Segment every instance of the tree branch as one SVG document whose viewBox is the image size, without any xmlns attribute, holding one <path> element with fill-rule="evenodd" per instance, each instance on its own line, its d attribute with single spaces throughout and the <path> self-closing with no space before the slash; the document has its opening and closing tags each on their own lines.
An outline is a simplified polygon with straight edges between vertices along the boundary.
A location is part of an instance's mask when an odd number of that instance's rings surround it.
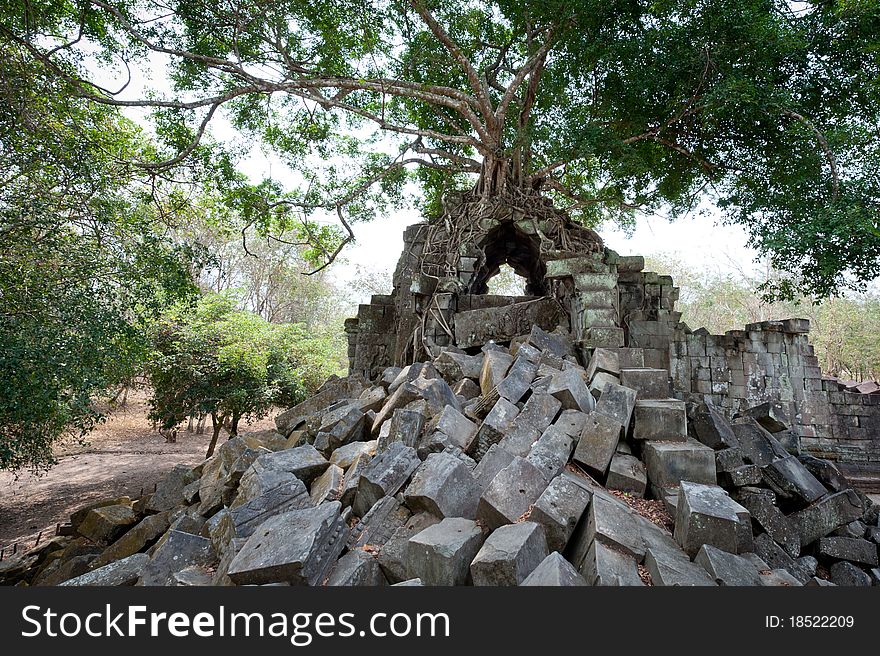
<svg viewBox="0 0 880 656">
<path fill-rule="evenodd" d="M 835 156 L 825 136 L 809 119 L 798 113 L 784 108 L 780 108 L 781 113 L 799 122 L 814 133 L 829 165 L 832 177 L 833 200 L 839 198 L 840 184 L 837 161 Z"/>
</svg>

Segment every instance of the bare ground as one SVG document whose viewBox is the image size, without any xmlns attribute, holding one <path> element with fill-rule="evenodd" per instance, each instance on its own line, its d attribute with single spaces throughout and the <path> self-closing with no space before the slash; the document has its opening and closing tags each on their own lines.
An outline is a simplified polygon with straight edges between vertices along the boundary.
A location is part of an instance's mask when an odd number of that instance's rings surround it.
<svg viewBox="0 0 880 656">
<path fill-rule="evenodd" d="M 0 548 L 7 548 L 18 542 L 18 550 L 32 547 L 41 531 L 44 539 L 53 536 L 56 524 L 65 522 L 71 513 L 86 504 L 103 498 L 127 495 L 133 498 L 149 491 L 175 465 L 181 463 L 196 465 L 203 459 L 211 434 L 200 435 L 181 431 L 177 443 L 167 443 L 151 426 L 146 417 L 146 393 L 129 394 L 127 406 L 113 410 L 109 420 L 89 435 L 87 445 L 72 444 L 62 445 L 56 450 L 57 464 L 47 472 L 39 474 L 21 473 L 18 477 L 6 472 L 0 472 Z M 240 432 L 274 427 L 274 413 L 265 419 L 249 424 L 241 423 Z M 228 437 L 224 431 L 219 439 Z"/>
</svg>

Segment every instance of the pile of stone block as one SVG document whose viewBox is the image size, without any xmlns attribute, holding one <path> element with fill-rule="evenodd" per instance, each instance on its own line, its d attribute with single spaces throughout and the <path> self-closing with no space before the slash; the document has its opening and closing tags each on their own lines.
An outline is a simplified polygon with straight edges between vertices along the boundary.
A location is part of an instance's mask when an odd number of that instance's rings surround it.
<svg viewBox="0 0 880 656">
<path fill-rule="evenodd" d="M 797 440 L 780 408 L 769 403 L 750 409 L 731 421 L 712 405 L 674 396 L 668 370 L 647 365 L 641 348 L 596 348 L 580 351 L 565 331 L 546 332 L 536 325 L 528 334 L 466 351 L 449 347 L 432 360 L 384 370 L 372 383 L 356 376 L 328 381 L 314 397 L 277 416 L 277 431 L 241 434 L 221 444 L 214 456 L 195 468 L 177 466 L 144 498 L 107 500 L 76 511 L 60 534 L 29 553 L 0 562 L 0 582 L 21 585 L 533 585 L 878 585 L 878 509 L 852 488 L 831 462 L 798 455 Z"/>
</svg>

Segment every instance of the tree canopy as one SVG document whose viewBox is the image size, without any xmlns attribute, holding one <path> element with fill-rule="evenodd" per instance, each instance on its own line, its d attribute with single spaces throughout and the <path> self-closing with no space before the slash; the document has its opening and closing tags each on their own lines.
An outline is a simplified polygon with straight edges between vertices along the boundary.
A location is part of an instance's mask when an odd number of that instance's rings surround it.
<svg viewBox="0 0 880 656">
<path fill-rule="evenodd" d="M 215 158 L 214 173 L 225 200 L 248 209 L 241 218 L 265 232 L 290 233 L 314 246 L 314 255 L 328 262 L 352 236 L 350 222 L 374 215 L 386 202 L 399 200 L 404 180 L 413 176 L 422 183 L 428 212 L 438 213 L 446 190 L 473 185 L 476 193 L 490 195 L 542 191 L 580 220 L 592 224 L 610 218 L 627 222 L 636 210 L 686 213 L 707 197 L 750 232 L 754 245 L 794 278 L 779 287 L 823 295 L 877 276 L 879 256 L 880 84 L 880 6 L 871 0 L 675 0 L 541 0 L 466 0 L 58 0 L 39 2 L 2 1 L 2 33 L 62 77 L 79 95 L 107 105 L 152 108 L 170 165 L 195 156 Z M 244 180 L 208 136 L 210 123 L 222 114 L 245 136 L 268 144 L 298 175 L 299 184 Z M 167 68 L 173 88 L 135 97 L 124 89 L 110 89 L 97 61 L 129 74 L 150 59 Z M 309 218 L 322 209 L 336 212 L 343 228 L 329 232 Z"/>
<path fill-rule="evenodd" d="M 307 335 L 299 324 L 271 324 L 252 312 L 236 310 L 237 300 L 234 295 L 209 293 L 200 298 L 196 305 L 188 304 L 171 308 L 151 329 L 154 353 L 150 359 L 149 374 L 153 388 L 150 417 L 164 430 L 174 430 L 186 419 L 195 415 L 211 415 L 213 434 L 207 456 L 213 452 L 223 424 L 228 420 L 231 435 L 236 435 L 241 418 L 264 417 L 273 405 L 293 405 L 315 392 L 328 376 L 337 373 L 338 364 L 332 358 L 334 335 L 326 333 Z"/>
<path fill-rule="evenodd" d="M 82 436 L 103 418 L 94 405 L 95 397 L 139 372 L 147 349 L 145 325 L 167 303 L 189 297 L 195 290 L 190 273 L 194 253 L 165 236 L 165 219 L 148 186 L 138 184 L 140 170 L 130 164 L 130 159 L 149 157 L 150 148 L 140 131 L 114 108 L 90 103 L 58 91 L 59 81 L 21 49 L 5 47 L 0 62 L 0 274 L 0 468 L 45 467 L 53 461 L 52 443 L 62 435 Z"/>
</svg>

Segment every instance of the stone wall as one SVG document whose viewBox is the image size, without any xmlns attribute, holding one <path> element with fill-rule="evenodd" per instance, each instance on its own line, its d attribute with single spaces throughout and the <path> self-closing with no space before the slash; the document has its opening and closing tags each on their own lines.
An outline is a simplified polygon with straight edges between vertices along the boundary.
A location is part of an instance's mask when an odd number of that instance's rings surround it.
<svg viewBox="0 0 880 656">
<path fill-rule="evenodd" d="M 529 332 L 532 325 L 569 332 L 585 363 L 595 348 L 640 348 L 644 354 L 643 367 L 668 370 L 676 396 L 698 395 L 732 417 L 765 402 L 779 402 L 806 452 L 842 463 L 850 475 L 876 478 L 880 460 L 880 395 L 847 391 L 833 379 L 824 378 L 808 337 L 809 323 L 801 318 L 758 323 L 715 336 L 702 329 L 691 331 L 675 308 L 679 293 L 671 277 L 644 270 L 644 259 L 637 256 L 622 257 L 613 251 L 595 244 L 578 228 L 552 216 L 542 222 L 525 217 L 493 215 L 467 228 L 435 222 L 410 226 L 404 233 L 405 247 L 394 275 L 394 293 L 372 297 L 370 304 L 360 305 L 357 319 L 348 320 L 350 371 L 374 380 L 386 366 L 403 366 L 451 347 L 474 353 L 489 341 L 505 343 Z M 486 295 L 486 283 L 505 262 L 527 280 L 527 297 Z"/>
</svg>

